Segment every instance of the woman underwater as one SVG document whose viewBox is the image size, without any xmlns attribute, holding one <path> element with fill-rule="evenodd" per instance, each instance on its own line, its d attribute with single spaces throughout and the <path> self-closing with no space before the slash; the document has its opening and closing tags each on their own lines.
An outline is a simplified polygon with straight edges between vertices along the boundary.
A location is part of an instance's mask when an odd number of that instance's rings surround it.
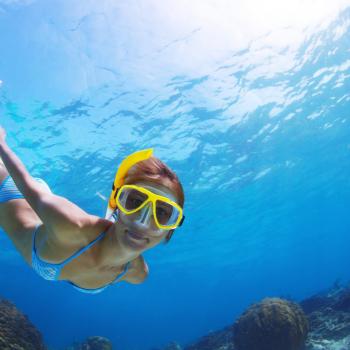
<svg viewBox="0 0 350 350">
<path fill-rule="evenodd" d="M 184 218 L 182 210 L 184 203 L 184 192 L 177 176 L 163 163 L 152 155 L 152 149 L 137 152 L 124 159 L 116 174 L 107 212 L 109 217 L 105 219 L 89 214 L 65 198 L 53 194 L 43 180 L 33 178 L 20 160 L 6 143 L 6 131 L 0 127 L 0 226 L 8 235 L 27 263 L 44 279 L 52 281 L 66 281 L 81 292 L 97 294 L 112 284 L 121 281 L 137 284 L 142 283 L 148 275 L 148 267 L 141 254 L 145 251 L 164 241 L 169 241 L 175 229 L 182 224 Z"/>
</svg>

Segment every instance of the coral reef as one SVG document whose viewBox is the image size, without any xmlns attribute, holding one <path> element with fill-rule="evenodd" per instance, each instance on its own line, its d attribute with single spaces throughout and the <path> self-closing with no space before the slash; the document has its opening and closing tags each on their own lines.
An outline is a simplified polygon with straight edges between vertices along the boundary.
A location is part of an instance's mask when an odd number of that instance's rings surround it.
<svg viewBox="0 0 350 350">
<path fill-rule="evenodd" d="M 237 350 L 299 350 L 304 349 L 306 339 L 308 331 L 308 322 L 301 308 L 296 304 L 292 302 L 278 298 L 267 298 L 261 302 L 253 305 L 246 310 L 234 324 L 234 343 Z"/>
<path fill-rule="evenodd" d="M 98 336 L 93 336 L 88 338 L 82 343 L 76 343 L 65 349 L 68 350 L 111 350 L 113 349 L 111 341 L 106 338 Z"/>
<path fill-rule="evenodd" d="M 149 350 L 183 350 L 182 348 L 177 342 L 173 341 L 172 341 L 163 348 L 162 349 L 158 348 L 153 348 Z"/>
<path fill-rule="evenodd" d="M 350 350 L 350 286 L 347 287 L 337 284 L 329 290 L 313 296 L 301 302 L 300 305 L 309 321 L 309 328 L 310 328 L 305 347 L 306 350 Z M 194 343 L 184 348 L 186 350 L 239 350 L 239 347 L 233 345 L 233 339 L 238 337 L 238 319 L 234 326 L 206 335 Z M 249 350 L 257 349 L 261 350 L 265 349 L 264 340 L 256 347 L 248 347 Z M 304 318 L 300 315 L 301 319 L 298 321 L 304 328 Z M 257 316 L 256 321 L 258 322 L 260 316 L 258 312 L 252 312 Z M 287 305 L 292 305 L 293 310 L 296 305 L 287 301 Z M 272 334 L 279 330 L 277 328 L 272 330 Z M 286 346 L 281 349 L 283 350 L 291 348 Z M 248 309 L 241 317 L 247 315 Z M 279 350 L 280 348 L 277 347 L 272 350 Z M 261 322 L 267 322 L 264 318 Z M 300 308 L 298 308 L 297 315 L 300 311 Z"/>
<path fill-rule="evenodd" d="M 163 350 L 182 350 L 182 349 L 179 344 L 175 342 L 172 342 L 168 344 L 168 346 L 167 344 Z"/>
<path fill-rule="evenodd" d="M 337 283 L 331 289 L 313 296 L 300 302 L 300 308 L 296 303 L 278 298 L 265 299 L 261 302 L 253 305 L 244 312 L 233 325 L 221 330 L 213 332 L 201 338 L 193 344 L 188 345 L 183 348 L 176 342 L 169 343 L 163 350 L 270 350 L 302 350 L 309 324 L 310 329 L 306 341 L 305 350 L 350 350 L 350 286 L 341 286 Z M 0 298 L 0 350 L 45 350 L 49 349 L 44 345 L 40 332 L 31 323 L 13 304 L 6 300 Z M 106 338 L 96 336 L 87 338 L 83 343 L 76 343 L 65 350 L 113 350 L 112 343 Z"/>
<path fill-rule="evenodd" d="M 4 299 L 0 299 L 0 350 L 45 350 L 47 349 L 43 342 L 41 334 L 31 323 L 26 316 L 21 313 L 12 303 Z"/>
<path fill-rule="evenodd" d="M 95 336 L 93 337 L 89 337 L 82 346 L 82 350 L 112 350 L 112 344 L 107 338 Z"/>
<path fill-rule="evenodd" d="M 234 350 L 233 340 L 232 335 L 232 327 L 228 327 L 220 331 L 213 332 L 208 335 L 201 338 L 195 343 L 186 347 L 185 346 L 185 350 Z"/>
<path fill-rule="evenodd" d="M 307 350 L 346 350 L 350 349 L 350 288 L 336 285 L 334 287 L 327 291 L 314 296 L 301 302 L 301 305 L 307 314 L 310 322 L 311 330 L 307 343 Z"/>
</svg>

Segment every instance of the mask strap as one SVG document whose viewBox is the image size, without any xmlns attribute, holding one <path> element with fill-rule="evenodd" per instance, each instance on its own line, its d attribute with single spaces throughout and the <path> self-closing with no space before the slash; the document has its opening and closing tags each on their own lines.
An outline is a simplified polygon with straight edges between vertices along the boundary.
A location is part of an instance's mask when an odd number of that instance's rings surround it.
<svg viewBox="0 0 350 350">
<path fill-rule="evenodd" d="M 109 218 L 114 220 L 114 222 L 117 222 L 119 217 L 119 211 L 117 207 L 111 215 L 111 218 Z"/>
</svg>

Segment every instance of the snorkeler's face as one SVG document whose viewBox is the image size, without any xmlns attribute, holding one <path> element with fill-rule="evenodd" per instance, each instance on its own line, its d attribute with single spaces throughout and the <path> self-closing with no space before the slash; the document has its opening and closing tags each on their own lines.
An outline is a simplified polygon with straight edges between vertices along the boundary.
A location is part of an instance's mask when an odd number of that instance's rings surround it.
<svg viewBox="0 0 350 350">
<path fill-rule="evenodd" d="M 153 216 L 152 202 L 150 202 L 140 210 L 132 214 L 127 215 L 119 210 L 119 222 L 123 227 L 123 232 L 122 236 L 124 244 L 133 249 L 140 250 L 147 250 L 157 245 L 166 237 L 169 232 L 169 230 L 162 229 L 158 227 Z M 138 182 L 134 185 L 140 186 L 156 194 L 164 196 L 177 203 L 176 195 L 166 187 L 161 185 L 150 182 Z"/>
</svg>

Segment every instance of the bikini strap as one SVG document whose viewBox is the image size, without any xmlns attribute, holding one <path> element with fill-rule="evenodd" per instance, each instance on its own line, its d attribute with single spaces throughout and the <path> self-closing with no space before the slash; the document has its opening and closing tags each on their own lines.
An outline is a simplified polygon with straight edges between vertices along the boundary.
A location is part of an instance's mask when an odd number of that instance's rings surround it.
<svg viewBox="0 0 350 350">
<path fill-rule="evenodd" d="M 37 252 L 35 243 L 36 237 L 37 232 L 38 232 L 41 225 L 42 224 L 37 224 L 34 230 L 33 237 L 32 251 L 36 252 L 35 253 Z"/>
<path fill-rule="evenodd" d="M 127 272 L 131 264 L 131 261 L 129 261 L 129 262 L 125 264 L 124 270 L 118 275 L 117 276 L 110 284 L 113 284 L 118 282 Z"/>
<path fill-rule="evenodd" d="M 70 257 L 65 260 L 59 264 L 59 265 L 63 267 L 64 266 L 77 257 L 83 253 L 96 243 L 105 236 L 105 235 L 107 231 L 108 230 L 104 231 L 96 238 L 87 245 L 84 247 L 83 247 L 76 252 Z"/>
</svg>

